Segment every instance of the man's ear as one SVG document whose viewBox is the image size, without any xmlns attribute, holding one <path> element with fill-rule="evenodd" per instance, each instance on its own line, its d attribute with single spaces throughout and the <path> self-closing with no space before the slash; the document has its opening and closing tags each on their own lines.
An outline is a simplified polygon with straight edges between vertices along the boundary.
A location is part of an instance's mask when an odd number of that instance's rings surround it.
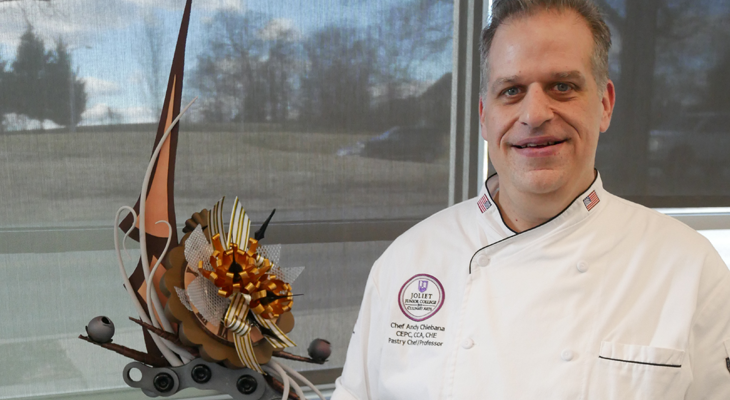
<svg viewBox="0 0 730 400">
<path fill-rule="evenodd" d="M 608 130 L 610 124 L 615 103 L 615 88 L 613 82 L 610 80 L 608 80 L 605 87 L 603 91 L 603 95 L 601 100 L 603 111 L 600 127 L 600 132 L 604 132 Z"/>
<path fill-rule="evenodd" d="M 480 95 L 479 104 L 479 118 L 481 130 L 480 129 L 482 138 L 486 141 L 487 140 L 486 133 L 486 126 L 485 122 L 486 120 L 486 116 L 484 108 L 484 104 L 481 96 Z"/>
</svg>

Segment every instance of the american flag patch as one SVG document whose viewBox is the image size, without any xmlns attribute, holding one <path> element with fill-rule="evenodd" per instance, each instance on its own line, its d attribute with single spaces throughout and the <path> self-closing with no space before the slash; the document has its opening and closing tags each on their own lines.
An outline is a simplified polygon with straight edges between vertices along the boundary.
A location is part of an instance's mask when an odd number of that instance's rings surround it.
<svg viewBox="0 0 730 400">
<path fill-rule="evenodd" d="M 481 212 L 483 213 L 488 209 L 490 208 L 492 204 L 491 203 L 488 198 L 486 194 L 485 194 L 478 200 L 477 204 Z"/>
<path fill-rule="evenodd" d="M 591 211 L 600 201 L 595 191 L 592 191 L 587 197 L 583 199 L 583 202 L 588 211 Z"/>
</svg>

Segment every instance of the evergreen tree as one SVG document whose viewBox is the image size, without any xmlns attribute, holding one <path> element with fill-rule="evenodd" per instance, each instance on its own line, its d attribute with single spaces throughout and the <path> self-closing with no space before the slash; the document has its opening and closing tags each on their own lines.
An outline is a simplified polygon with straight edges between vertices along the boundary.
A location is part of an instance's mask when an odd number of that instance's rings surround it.
<svg viewBox="0 0 730 400">
<path fill-rule="evenodd" d="M 17 52 L 16 60 L 12 64 L 12 70 L 10 77 L 9 88 L 13 98 L 11 105 L 11 111 L 16 113 L 25 115 L 30 118 L 42 121 L 46 119 L 46 114 L 48 97 L 47 86 L 47 71 L 48 57 L 41 39 L 37 37 L 30 26 L 21 37 Z"/>
<path fill-rule="evenodd" d="M 85 90 L 85 83 L 77 79 L 76 75 L 72 69 L 70 56 L 66 44 L 59 39 L 55 51 L 50 54 L 49 60 L 47 66 L 47 90 L 49 97 L 49 103 L 46 117 L 58 124 L 73 128 L 77 125 L 86 106 L 87 96 Z"/>
<path fill-rule="evenodd" d="M 53 51 L 46 51 L 43 41 L 37 36 L 30 25 L 21 38 L 17 51 L 16 59 L 12 64 L 12 70 L 7 74 L 3 88 L 11 98 L 6 112 L 14 112 L 39 121 L 50 120 L 60 125 L 69 126 L 72 130 L 77 125 L 86 107 L 87 99 L 84 82 L 77 78 L 72 68 L 71 58 L 66 44 L 60 39 Z"/>
</svg>

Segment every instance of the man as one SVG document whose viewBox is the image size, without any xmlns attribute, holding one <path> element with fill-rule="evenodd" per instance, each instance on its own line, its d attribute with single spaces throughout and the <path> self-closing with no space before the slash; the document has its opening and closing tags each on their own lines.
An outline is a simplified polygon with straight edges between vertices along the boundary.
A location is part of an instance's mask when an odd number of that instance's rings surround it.
<svg viewBox="0 0 730 400">
<path fill-rule="evenodd" d="M 607 60 L 611 34 L 591 0 L 497 0 L 490 25 L 482 34 L 483 89 L 479 106 L 481 126 L 497 175 L 490 177 L 478 197 L 438 213 L 399 237 L 374 265 L 366 286 L 363 303 L 333 400 L 396 399 L 730 399 L 730 309 L 730 273 L 715 250 L 702 236 L 675 220 L 606 193 L 593 166 L 599 134 L 609 128 L 615 96 L 613 83 L 607 77 Z"/>
</svg>

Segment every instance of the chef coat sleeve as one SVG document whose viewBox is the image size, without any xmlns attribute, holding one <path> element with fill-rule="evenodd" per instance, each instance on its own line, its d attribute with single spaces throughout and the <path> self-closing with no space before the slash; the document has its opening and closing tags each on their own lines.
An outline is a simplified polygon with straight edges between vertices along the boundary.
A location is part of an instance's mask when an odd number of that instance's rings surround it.
<svg viewBox="0 0 730 400">
<path fill-rule="evenodd" d="M 375 321 L 383 314 L 381 296 L 374 278 L 378 265 L 377 261 L 372 270 L 367 282 L 358 318 L 350 341 L 342 374 L 336 381 L 336 388 L 330 400 L 360 400 L 373 399 L 373 387 L 378 383 L 378 362 L 382 345 L 378 339 L 383 340 L 382 333 L 378 333 L 377 327 L 382 326 Z"/>
<path fill-rule="evenodd" d="M 730 276 L 724 264 L 720 261 L 725 269 L 710 294 L 704 307 L 700 308 L 691 333 L 689 358 L 691 363 L 693 380 L 685 397 L 686 400 L 715 399 L 730 399 L 730 361 L 727 360 L 730 355 Z"/>
</svg>

